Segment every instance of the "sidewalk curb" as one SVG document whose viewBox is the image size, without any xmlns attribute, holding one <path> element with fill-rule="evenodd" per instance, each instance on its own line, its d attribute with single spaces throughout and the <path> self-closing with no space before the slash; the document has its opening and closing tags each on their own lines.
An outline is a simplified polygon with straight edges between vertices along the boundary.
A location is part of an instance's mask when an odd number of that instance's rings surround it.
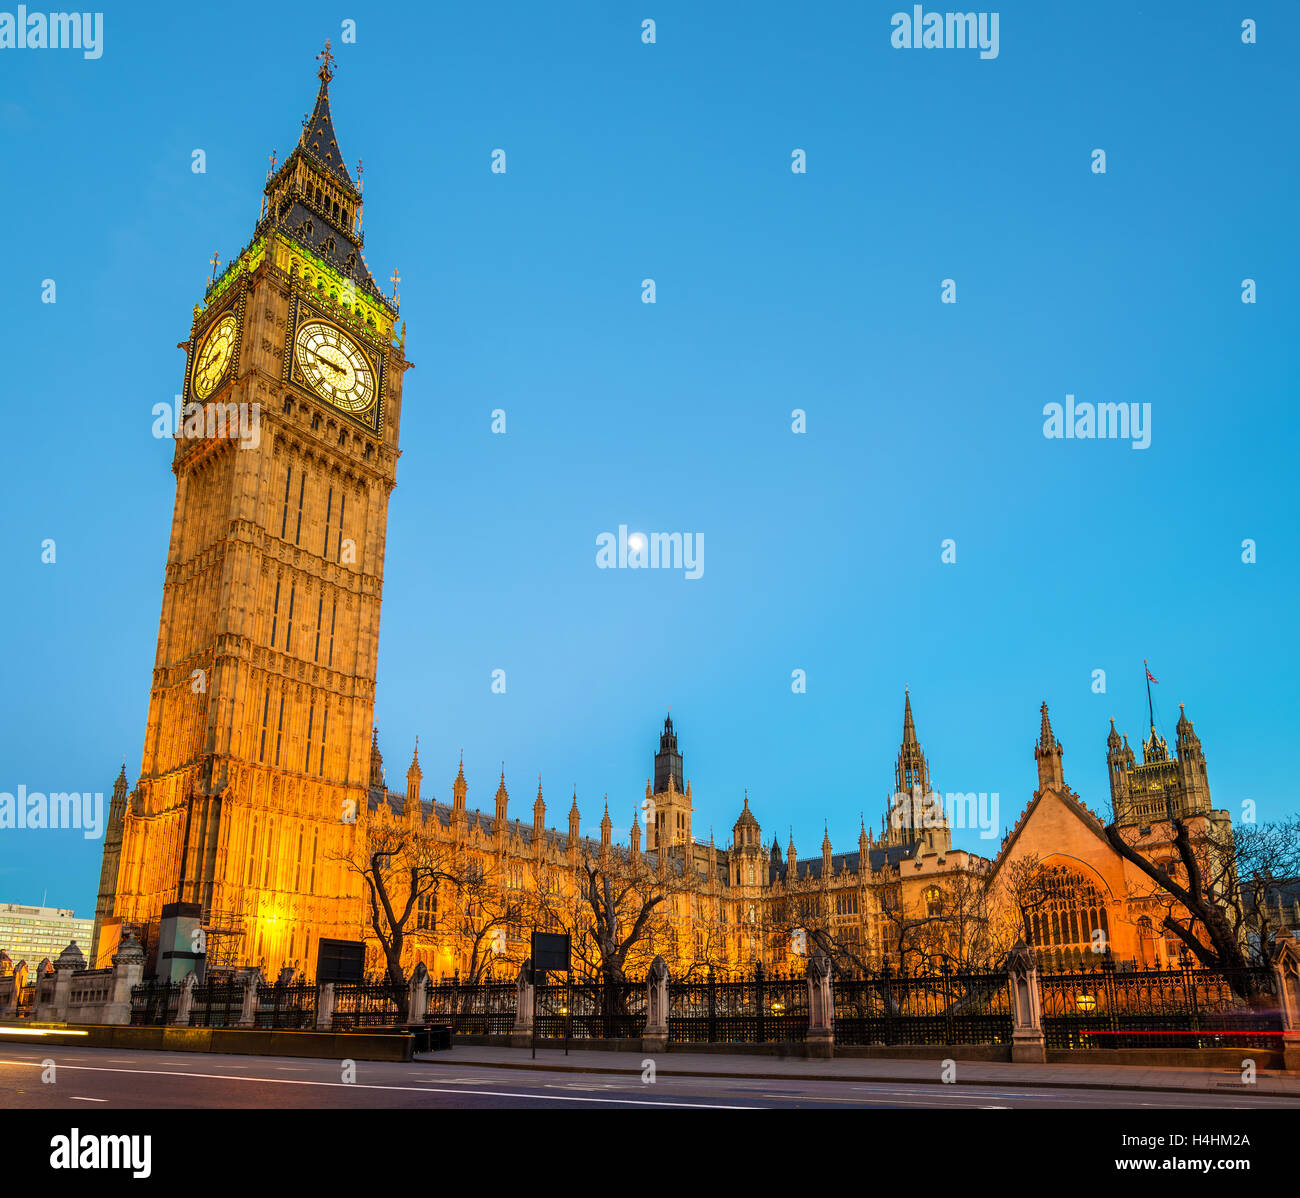
<svg viewBox="0 0 1300 1198">
<path fill-rule="evenodd" d="M 740 1072 L 666 1068 L 655 1066 L 658 1076 L 715 1078 L 768 1081 L 828 1081 L 858 1083 L 993 1086 L 1006 1085 L 1031 1088 L 1096 1090 L 1121 1090 L 1170 1094 L 1187 1093 L 1220 1095 L 1242 1090 L 1253 1096 L 1276 1098 L 1291 1098 L 1300 1104 L 1300 1093 L 1282 1090 L 1251 1088 L 1248 1092 L 1244 1086 L 1159 1086 L 1134 1082 L 1063 1081 L 1030 1079 L 989 1079 L 985 1080 L 959 1079 L 947 1084 L 935 1077 L 866 1076 L 828 1077 L 824 1074 Z M 552 1072 L 608 1074 L 618 1075 L 639 1071 L 634 1067 L 619 1069 L 608 1066 L 571 1064 L 555 1065 L 530 1060 L 523 1062 L 493 1061 L 439 1060 L 429 1054 L 415 1054 L 414 1062 L 450 1067 L 473 1068 L 531 1069 Z"/>
</svg>

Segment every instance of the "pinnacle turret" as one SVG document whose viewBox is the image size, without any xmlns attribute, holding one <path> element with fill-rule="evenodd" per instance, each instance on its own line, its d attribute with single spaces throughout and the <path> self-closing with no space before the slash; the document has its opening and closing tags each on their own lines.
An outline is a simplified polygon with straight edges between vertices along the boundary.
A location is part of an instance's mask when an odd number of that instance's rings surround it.
<svg viewBox="0 0 1300 1198">
<path fill-rule="evenodd" d="M 1049 789 L 1060 791 L 1064 787 L 1062 758 L 1064 749 L 1055 737 L 1051 726 L 1047 703 L 1043 701 L 1040 710 L 1040 736 L 1034 752 L 1038 770 L 1038 789 L 1040 793 Z"/>
</svg>

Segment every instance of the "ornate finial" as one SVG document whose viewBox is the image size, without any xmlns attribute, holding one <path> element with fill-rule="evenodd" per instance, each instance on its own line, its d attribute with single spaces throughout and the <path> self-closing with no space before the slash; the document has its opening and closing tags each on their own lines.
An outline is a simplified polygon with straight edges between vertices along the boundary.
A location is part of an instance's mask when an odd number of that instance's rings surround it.
<svg viewBox="0 0 1300 1198">
<path fill-rule="evenodd" d="M 268 159 L 269 165 L 267 175 L 268 182 L 275 172 L 278 162 L 277 150 L 273 149 Z"/>
<path fill-rule="evenodd" d="M 212 269 L 208 282 L 210 284 L 215 281 L 217 274 L 217 270 L 220 264 L 220 258 L 215 250 L 213 255 L 209 262 Z"/>
<path fill-rule="evenodd" d="M 357 190 L 359 194 L 363 192 L 364 187 L 363 174 L 364 174 L 363 159 L 359 158 L 357 165 Z"/>
<path fill-rule="evenodd" d="M 327 38 L 324 50 L 316 56 L 321 65 L 317 75 L 326 85 L 333 77 L 334 56 L 331 50 L 331 41 Z"/>
<path fill-rule="evenodd" d="M 389 280 L 393 285 L 393 300 L 395 304 L 399 302 L 400 296 L 397 288 L 402 280 L 397 268 L 394 268 Z"/>
</svg>

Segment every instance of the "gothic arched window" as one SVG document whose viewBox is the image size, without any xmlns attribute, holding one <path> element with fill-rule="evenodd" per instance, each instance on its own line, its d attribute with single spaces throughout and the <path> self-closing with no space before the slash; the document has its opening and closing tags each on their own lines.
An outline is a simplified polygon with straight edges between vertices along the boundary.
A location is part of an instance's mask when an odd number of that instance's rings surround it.
<svg viewBox="0 0 1300 1198">
<path fill-rule="evenodd" d="M 1093 933 L 1100 930 L 1103 934 L 1100 944 L 1104 947 L 1109 939 L 1107 918 L 1104 899 L 1096 887 L 1088 878 L 1063 866 L 1055 866 L 1044 869 L 1042 910 L 1031 915 L 1030 928 L 1035 944 L 1041 947 L 1057 946 L 1063 951 L 1051 955 L 1064 964 L 1083 964 L 1092 959 Z"/>
</svg>

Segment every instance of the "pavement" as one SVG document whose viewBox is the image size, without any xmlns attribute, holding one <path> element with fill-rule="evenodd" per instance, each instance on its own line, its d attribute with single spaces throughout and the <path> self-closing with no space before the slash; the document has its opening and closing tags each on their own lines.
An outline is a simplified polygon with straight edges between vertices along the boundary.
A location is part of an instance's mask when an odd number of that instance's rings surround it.
<svg viewBox="0 0 1300 1198">
<path fill-rule="evenodd" d="M 564 1054 L 562 1048 L 538 1048 L 535 1062 L 529 1049 L 460 1046 L 448 1051 L 416 1055 L 420 1062 L 452 1068 L 494 1068 L 551 1073 L 641 1074 L 644 1060 L 653 1059 L 658 1077 L 695 1077 L 789 1081 L 850 1082 L 907 1085 L 969 1085 L 990 1088 L 1047 1088 L 1085 1090 L 1165 1091 L 1219 1095 L 1254 1094 L 1300 1102 L 1300 1075 L 1258 1070 L 1252 1083 L 1245 1083 L 1240 1069 L 1110 1066 L 1094 1064 L 1021 1064 L 1005 1062 L 957 1061 L 945 1083 L 942 1061 L 842 1057 L 829 1060 L 738 1054 L 717 1054 L 616 1052 L 581 1049 Z"/>
</svg>

